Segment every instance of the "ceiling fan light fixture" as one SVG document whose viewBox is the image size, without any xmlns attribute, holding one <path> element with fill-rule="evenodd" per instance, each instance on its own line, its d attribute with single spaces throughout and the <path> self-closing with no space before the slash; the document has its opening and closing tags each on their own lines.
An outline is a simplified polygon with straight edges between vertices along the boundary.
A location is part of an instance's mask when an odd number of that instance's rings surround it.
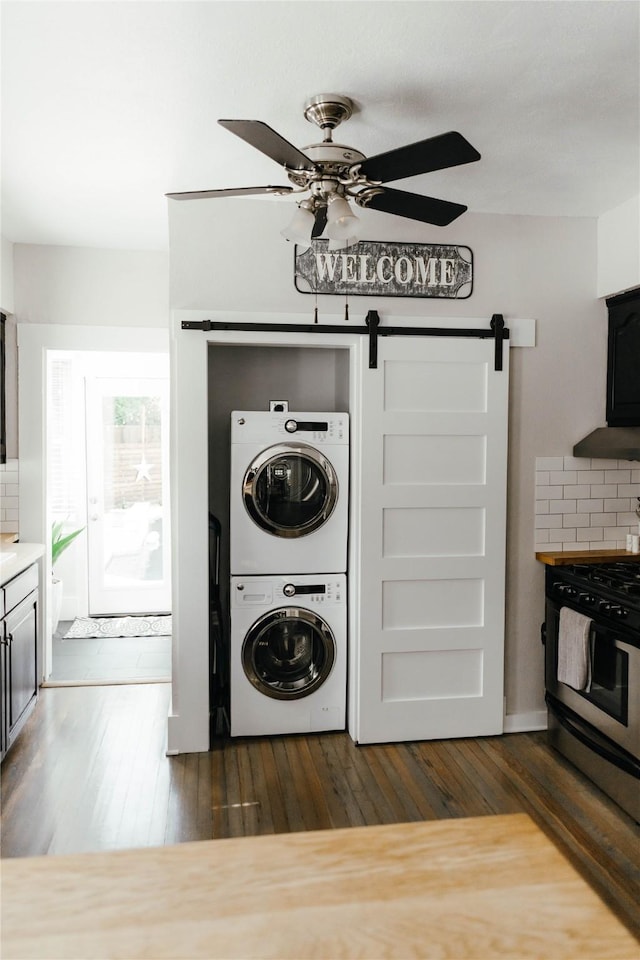
<svg viewBox="0 0 640 960">
<path fill-rule="evenodd" d="M 292 219 L 288 225 L 281 231 L 281 235 L 287 240 L 293 242 L 310 243 L 311 238 L 311 234 L 315 224 L 315 219 L 312 202 L 307 200 L 301 202 L 297 207 Z"/>
<path fill-rule="evenodd" d="M 324 233 L 330 240 L 343 241 L 356 236 L 359 224 L 359 220 L 352 211 L 347 200 L 338 194 L 329 196 L 327 212 L 327 225 Z"/>
</svg>

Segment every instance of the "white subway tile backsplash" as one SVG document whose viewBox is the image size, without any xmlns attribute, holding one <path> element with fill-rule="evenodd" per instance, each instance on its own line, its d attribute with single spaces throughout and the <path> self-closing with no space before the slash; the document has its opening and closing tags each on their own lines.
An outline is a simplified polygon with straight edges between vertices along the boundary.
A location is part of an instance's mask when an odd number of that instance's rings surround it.
<svg viewBox="0 0 640 960">
<path fill-rule="evenodd" d="M 544 528 L 558 528 L 562 527 L 562 515 L 539 515 L 535 517 L 535 527 L 539 529 Z"/>
<path fill-rule="evenodd" d="M 576 537 L 576 528 L 564 528 L 554 533 L 554 535 L 558 541 L 564 543 L 568 542 L 575 543 L 577 538 Z"/>
<path fill-rule="evenodd" d="M 564 467 L 564 457 L 542 457 L 540 458 L 536 458 L 536 470 L 562 470 Z"/>
<path fill-rule="evenodd" d="M 630 484 L 631 470 L 619 470 L 611 470 L 605 471 L 605 476 L 604 483 Z"/>
<path fill-rule="evenodd" d="M 617 513 L 595 513 L 591 515 L 591 523 L 592 527 L 597 527 L 612 526 L 616 524 L 617 520 Z"/>
<path fill-rule="evenodd" d="M 581 484 L 603 484 L 605 481 L 605 471 L 589 470 L 577 472 L 577 482 Z"/>
<path fill-rule="evenodd" d="M 557 500 L 551 499 L 549 502 L 549 513 L 576 513 L 576 500 Z"/>
<path fill-rule="evenodd" d="M 583 514 L 577 513 L 573 513 L 563 516 L 563 527 L 585 527 L 591 529 L 590 524 L 590 515 L 587 513 Z"/>
<path fill-rule="evenodd" d="M 577 528 L 577 541 L 596 541 L 604 539 L 603 528 L 595 528 L 588 526 L 587 527 Z"/>
<path fill-rule="evenodd" d="M 0 533 L 19 533 L 19 463 L 17 459 L 11 458 L 4 464 L 0 464 Z"/>
<path fill-rule="evenodd" d="M 603 513 L 603 499 L 581 499 L 577 501 L 577 510 L 582 512 L 591 513 Z"/>
<path fill-rule="evenodd" d="M 550 471 L 549 476 L 549 481 L 550 485 L 561 484 L 559 485 L 574 484 L 577 482 L 577 476 L 576 471 Z"/>
<path fill-rule="evenodd" d="M 590 497 L 592 488 L 589 484 L 571 485 L 564 485 L 564 497 L 568 499 L 580 499 Z"/>
<path fill-rule="evenodd" d="M 604 511 L 609 512 L 629 511 L 631 508 L 630 499 L 619 497 L 618 498 L 606 499 L 603 501 Z"/>
<path fill-rule="evenodd" d="M 604 535 L 605 539 L 626 541 L 626 536 L 629 531 L 626 527 L 604 527 Z"/>
<path fill-rule="evenodd" d="M 604 484 L 602 485 L 591 485 L 590 496 L 596 498 L 612 498 L 618 495 L 617 484 Z"/>
<path fill-rule="evenodd" d="M 626 549 L 626 534 L 638 532 L 638 520 L 635 511 L 640 502 L 640 470 L 635 463 L 621 460 L 566 457 L 538 457 L 535 461 L 535 545 L 549 551 L 601 549 Z"/>
<path fill-rule="evenodd" d="M 536 487 L 536 499 L 561 499 L 563 496 L 563 487 L 560 485 L 544 485 Z"/>
</svg>

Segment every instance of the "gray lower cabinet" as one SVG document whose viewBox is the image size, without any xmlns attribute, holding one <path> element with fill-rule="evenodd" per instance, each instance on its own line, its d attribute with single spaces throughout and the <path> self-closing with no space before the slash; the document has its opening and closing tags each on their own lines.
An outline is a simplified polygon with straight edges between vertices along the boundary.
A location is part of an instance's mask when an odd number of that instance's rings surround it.
<svg viewBox="0 0 640 960">
<path fill-rule="evenodd" d="M 3 586 L 4 614 L 0 628 L 0 687 L 2 699 L 0 738 L 2 758 L 15 740 L 35 705 L 38 689 L 38 570 L 35 564 Z"/>
</svg>

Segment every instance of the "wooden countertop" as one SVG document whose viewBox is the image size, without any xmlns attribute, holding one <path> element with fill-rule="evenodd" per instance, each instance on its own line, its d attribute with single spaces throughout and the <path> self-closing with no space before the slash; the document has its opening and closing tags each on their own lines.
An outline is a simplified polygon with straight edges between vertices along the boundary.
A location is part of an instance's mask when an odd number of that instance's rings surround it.
<svg viewBox="0 0 640 960">
<path fill-rule="evenodd" d="M 536 559 L 547 565 L 565 565 L 579 563 L 598 563 L 618 561 L 632 561 L 640 562 L 640 555 L 621 550 L 610 549 L 599 551 L 574 551 L 552 552 L 536 552 Z"/>
<path fill-rule="evenodd" d="M 2 955 L 8 960 L 54 958 L 262 958 L 454 958 L 458 960 L 592 958 L 638 959 L 638 943 L 526 814 L 506 815 L 208 841 L 140 850 L 2 860 Z"/>
<path fill-rule="evenodd" d="M 27 568 L 44 554 L 44 546 L 40 544 L 19 542 L 10 544 L 3 544 L 0 553 L 0 587 Z"/>
</svg>

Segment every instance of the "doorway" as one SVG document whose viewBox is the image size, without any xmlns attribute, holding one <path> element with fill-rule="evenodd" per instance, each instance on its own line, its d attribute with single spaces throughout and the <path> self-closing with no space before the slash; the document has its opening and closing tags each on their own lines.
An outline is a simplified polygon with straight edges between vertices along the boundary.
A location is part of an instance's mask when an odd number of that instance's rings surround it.
<svg viewBox="0 0 640 960">
<path fill-rule="evenodd" d="M 160 354 L 109 353 L 96 351 L 49 351 L 47 355 L 47 434 L 46 459 L 48 522 L 62 522 L 67 532 L 82 531 L 54 567 L 54 577 L 63 583 L 59 623 L 52 625 L 52 650 L 49 683 L 101 683 L 169 680 L 171 672 L 171 609 L 168 416 L 169 410 L 168 356 Z"/>
</svg>

